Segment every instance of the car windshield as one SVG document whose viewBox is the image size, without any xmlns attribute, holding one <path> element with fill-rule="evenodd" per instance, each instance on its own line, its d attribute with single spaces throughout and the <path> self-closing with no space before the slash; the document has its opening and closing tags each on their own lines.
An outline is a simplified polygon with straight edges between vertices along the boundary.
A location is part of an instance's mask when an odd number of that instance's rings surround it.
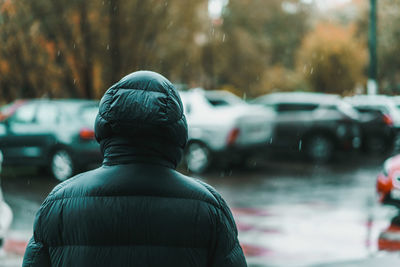
<svg viewBox="0 0 400 267">
<path fill-rule="evenodd" d="M 77 103 L 69 102 L 71 103 L 66 102 L 68 103 L 62 103 L 61 106 L 64 111 L 66 116 L 70 119 L 78 118 L 88 125 L 93 125 L 95 120 L 95 118 L 98 112 L 98 103 L 96 102 L 84 103 Z"/>
<path fill-rule="evenodd" d="M 79 113 L 84 121 L 88 124 L 90 125 L 94 123 L 96 116 L 98 113 L 98 106 L 92 105 L 94 106 L 88 106 L 81 107 Z"/>
</svg>

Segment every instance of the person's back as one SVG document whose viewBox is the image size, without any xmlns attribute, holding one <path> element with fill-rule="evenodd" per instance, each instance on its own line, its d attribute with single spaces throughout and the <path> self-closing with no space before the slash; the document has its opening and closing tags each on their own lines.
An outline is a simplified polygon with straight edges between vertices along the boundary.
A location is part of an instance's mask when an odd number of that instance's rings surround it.
<svg viewBox="0 0 400 267">
<path fill-rule="evenodd" d="M 102 99 L 95 125 L 96 138 L 100 143 L 104 158 L 102 167 L 76 176 L 57 186 L 50 194 L 41 207 L 35 220 L 34 235 L 29 244 L 24 257 L 24 266 L 247 266 L 237 238 L 237 230 L 229 209 L 224 201 L 216 191 L 206 184 L 178 173 L 175 169 L 181 158 L 187 139 L 187 127 L 180 98 L 170 82 L 159 74 L 141 71 L 127 76 L 108 90 Z"/>
</svg>

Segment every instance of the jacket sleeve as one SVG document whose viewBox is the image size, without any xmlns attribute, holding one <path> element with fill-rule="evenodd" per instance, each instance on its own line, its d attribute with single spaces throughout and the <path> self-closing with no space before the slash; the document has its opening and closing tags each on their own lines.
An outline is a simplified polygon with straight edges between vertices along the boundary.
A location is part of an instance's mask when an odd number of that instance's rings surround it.
<svg viewBox="0 0 400 267">
<path fill-rule="evenodd" d="M 34 267 L 38 266 L 43 267 L 51 266 L 48 248 L 43 241 L 42 235 L 43 231 L 41 221 L 44 213 L 48 211 L 47 206 L 49 202 L 47 198 L 40 208 L 36 215 L 33 230 L 34 233 L 27 246 L 24 256 L 23 263 L 22 267 Z"/>
<path fill-rule="evenodd" d="M 221 209 L 218 213 L 217 224 L 217 233 L 215 243 L 215 247 L 212 259 L 211 266 L 216 267 L 238 267 L 247 266 L 243 251 L 239 243 L 238 237 L 238 233 L 235 222 L 232 215 L 230 210 L 221 197 L 222 202 L 221 205 Z"/>
<path fill-rule="evenodd" d="M 32 237 L 28 244 L 27 249 L 26 249 L 23 261 L 23 267 L 37 266 L 44 267 L 51 267 L 50 258 L 48 253 L 48 249 L 40 242 L 36 242 L 33 237 Z"/>
<path fill-rule="evenodd" d="M 210 262 L 209 266 L 216 267 L 246 267 L 247 265 L 246 260 L 238 239 L 238 233 L 236 225 L 234 219 L 230 210 L 226 202 L 216 190 L 211 186 L 200 181 L 214 196 L 217 200 L 220 206 L 217 208 L 216 223 L 216 233 L 212 248 L 210 253 L 211 255 Z"/>
</svg>

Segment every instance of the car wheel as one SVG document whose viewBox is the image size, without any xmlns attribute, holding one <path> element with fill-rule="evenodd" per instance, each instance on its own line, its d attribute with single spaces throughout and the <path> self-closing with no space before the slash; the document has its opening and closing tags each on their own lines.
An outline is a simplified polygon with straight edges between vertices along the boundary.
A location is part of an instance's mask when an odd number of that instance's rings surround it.
<svg viewBox="0 0 400 267">
<path fill-rule="evenodd" d="M 316 135 L 318 136 L 313 136 L 308 140 L 306 150 L 309 157 L 311 159 L 315 161 L 321 162 L 325 162 L 329 160 L 333 155 L 334 149 L 334 145 L 331 139 L 330 138 L 323 135 Z"/>
<path fill-rule="evenodd" d="M 204 173 L 209 167 L 211 162 L 210 159 L 210 152 L 208 148 L 204 145 L 200 143 L 194 142 L 189 144 L 186 150 L 185 159 L 185 161 L 187 168 L 190 172 L 197 173 Z"/>
<path fill-rule="evenodd" d="M 51 157 L 50 168 L 51 173 L 54 178 L 60 181 L 64 181 L 71 177 L 74 173 L 74 168 L 73 161 L 70 155 L 66 150 L 60 149 L 61 150 L 56 150 Z"/>
</svg>

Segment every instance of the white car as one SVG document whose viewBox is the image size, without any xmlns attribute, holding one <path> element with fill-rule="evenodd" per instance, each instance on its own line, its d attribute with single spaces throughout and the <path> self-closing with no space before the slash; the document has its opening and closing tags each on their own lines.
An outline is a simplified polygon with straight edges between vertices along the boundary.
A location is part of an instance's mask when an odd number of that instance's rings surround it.
<svg viewBox="0 0 400 267">
<path fill-rule="evenodd" d="M 3 241 L 12 221 L 12 212 L 10 208 L 4 201 L 1 188 L 1 182 L 0 184 L 0 248 L 2 247 Z M 0 150 L 0 172 L 1 170 L 1 165 L 3 160 L 3 156 Z"/>
<path fill-rule="evenodd" d="M 207 170 L 214 161 L 235 162 L 246 162 L 248 158 L 253 156 L 257 153 L 262 153 L 264 148 L 270 139 L 273 131 L 274 112 L 263 107 L 250 105 L 228 92 L 217 91 L 220 95 L 219 99 L 215 91 L 207 91 L 200 89 L 193 89 L 185 92 L 180 92 L 189 128 L 189 140 L 185 154 L 185 162 L 189 171 L 196 173 L 201 173 Z"/>
</svg>

